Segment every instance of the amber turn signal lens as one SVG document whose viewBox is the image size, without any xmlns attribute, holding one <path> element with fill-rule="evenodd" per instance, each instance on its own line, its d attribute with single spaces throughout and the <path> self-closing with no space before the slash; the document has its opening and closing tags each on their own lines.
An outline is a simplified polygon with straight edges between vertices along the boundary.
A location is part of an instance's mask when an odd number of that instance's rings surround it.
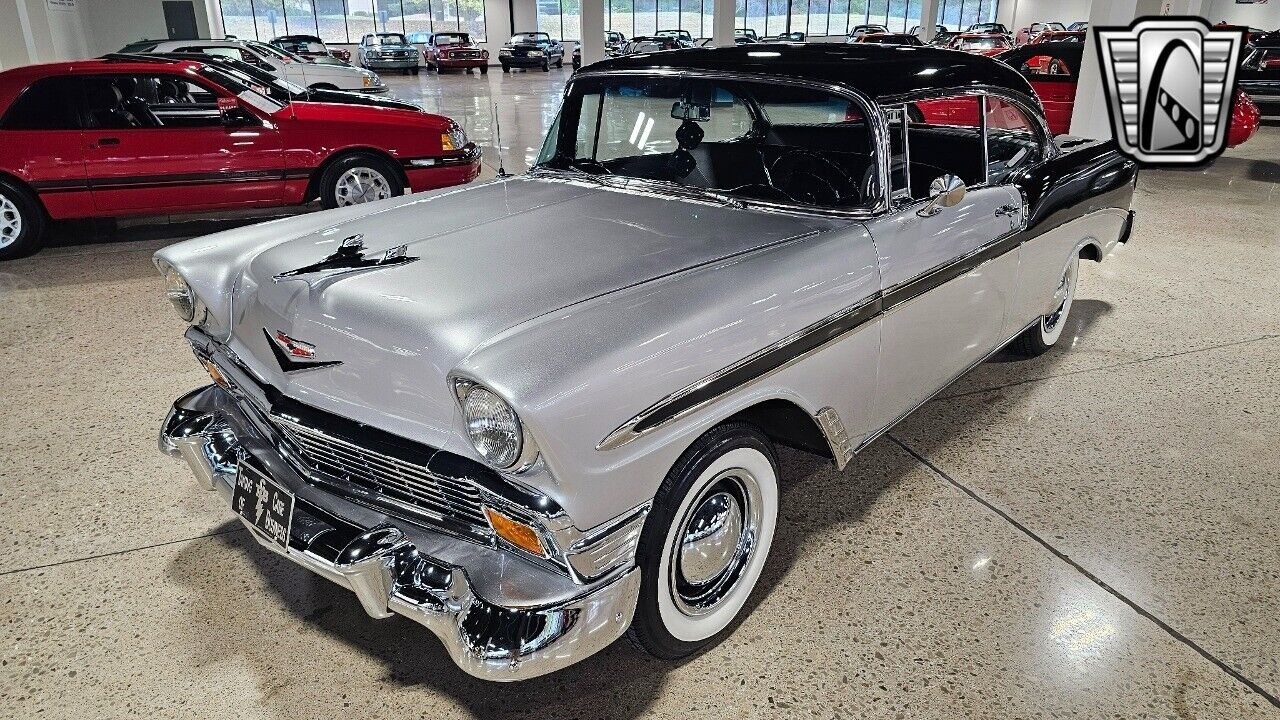
<svg viewBox="0 0 1280 720">
<path fill-rule="evenodd" d="M 535 529 L 527 524 L 515 520 L 489 507 L 485 507 L 484 510 L 488 519 L 498 536 L 515 546 L 540 557 L 546 557 L 547 554 Z"/>
<path fill-rule="evenodd" d="M 230 383 L 217 367 L 212 362 L 207 359 L 201 358 L 201 362 L 215 384 L 224 389 L 230 389 Z"/>
<path fill-rule="evenodd" d="M 459 150 L 459 148 L 455 147 L 450 133 L 443 133 L 441 136 L 442 150 L 447 152 Z"/>
</svg>

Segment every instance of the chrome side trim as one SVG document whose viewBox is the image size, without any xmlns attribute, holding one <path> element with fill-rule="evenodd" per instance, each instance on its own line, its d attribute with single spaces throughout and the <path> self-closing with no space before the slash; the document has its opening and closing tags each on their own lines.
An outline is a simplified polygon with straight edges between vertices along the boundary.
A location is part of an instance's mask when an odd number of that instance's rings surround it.
<svg viewBox="0 0 1280 720">
<path fill-rule="evenodd" d="M 857 304 L 816 322 L 782 339 L 663 398 L 608 434 L 597 446 L 597 450 L 613 450 L 696 411 L 749 383 L 757 381 L 785 368 L 825 346 L 855 331 L 880 314 L 881 296 L 878 292 Z"/>
<path fill-rule="evenodd" d="M 816 421 L 827 441 L 837 470 L 843 471 L 854 456 L 856 451 L 836 410 L 829 406 L 820 410 L 815 416 Z"/>
</svg>

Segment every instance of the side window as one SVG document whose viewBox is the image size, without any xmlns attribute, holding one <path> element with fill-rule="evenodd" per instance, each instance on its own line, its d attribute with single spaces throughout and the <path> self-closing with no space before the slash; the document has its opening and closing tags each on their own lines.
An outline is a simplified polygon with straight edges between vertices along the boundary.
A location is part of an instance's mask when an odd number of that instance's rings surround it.
<svg viewBox="0 0 1280 720">
<path fill-rule="evenodd" d="M 986 183 L 986 168 L 984 164 L 984 138 L 981 131 L 981 98 L 976 96 L 955 96 L 911 103 L 907 107 L 910 198 L 927 199 L 932 180 L 947 174 L 956 175 L 970 187 Z"/>
<path fill-rule="evenodd" d="M 1042 155 L 1040 140 L 1034 125 L 1019 107 L 997 97 L 988 97 L 986 101 L 986 119 L 988 164 L 987 168 L 988 182 L 993 185 L 1002 184 L 1016 171 L 1039 161 Z"/>
<path fill-rule="evenodd" d="M 79 77 L 64 76 L 40 79 L 21 93 L 0 122 L 0 128 L 12 130 L 65 130 L 78 129 L 80 125 L 78 118 L 79 102 L 82 98 L 82 89 Z"/>
<path fill-rule="evenodd" d="M 87 123 L 90 127 L 119 129 L 128 128 L 181 128 L 222 126 L 214 92 L 179 76 L 156 74 L 152 75 L 100 76 L 86 78 Z"/>
</svg>

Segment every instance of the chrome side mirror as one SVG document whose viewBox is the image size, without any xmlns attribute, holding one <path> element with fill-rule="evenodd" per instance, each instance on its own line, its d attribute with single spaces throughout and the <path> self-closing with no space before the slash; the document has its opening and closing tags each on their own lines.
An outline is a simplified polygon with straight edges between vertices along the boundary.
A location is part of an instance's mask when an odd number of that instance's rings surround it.
<svg viewBox="0 0 1280 720">
<path fill-rule="evenodd" d="M 930 186 L 930 202 L 916 214 L 922 217 L 930 217 L 939 213 L 945 208 L 950 208 L 962 202 L 967 192 L 967 188 L 963 180 L 952 174 L 947 174 L 933 180 Z"/>
</svg>

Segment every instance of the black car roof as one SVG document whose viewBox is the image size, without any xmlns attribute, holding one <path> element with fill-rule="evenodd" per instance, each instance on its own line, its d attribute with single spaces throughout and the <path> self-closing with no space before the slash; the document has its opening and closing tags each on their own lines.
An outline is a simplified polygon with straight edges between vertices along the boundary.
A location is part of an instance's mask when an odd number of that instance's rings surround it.
<svg viewBox="0 0 1280 720">
<path fill-rule="evenodd" d="M 783 44 L 779 43 L 710 48 L 695 48 L 609 58 L 589 66 L 588 70 L 667 70 L 719 72 L 742 72 L 839 84 L 875 99 L 937 88 L 958 88 L 992 86 L 1018 92 L 1030 98 L 1036 97 L 1027 81 L 1012 67 L 982 56 L 939 48 L 869 44 Z"/>
</svg>

